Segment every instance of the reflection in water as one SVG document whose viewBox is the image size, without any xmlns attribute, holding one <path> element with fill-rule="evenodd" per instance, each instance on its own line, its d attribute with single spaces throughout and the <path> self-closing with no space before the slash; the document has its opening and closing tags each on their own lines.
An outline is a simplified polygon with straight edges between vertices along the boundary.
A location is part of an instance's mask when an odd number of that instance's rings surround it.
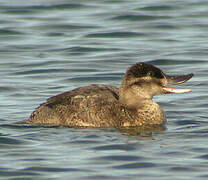
<svg viewBox="0 0 208 180">
<path fill-rule="evenodd" d="M 71 128 L 67 127 L 70 129 L 82 130 L 86 130 L 87 133 L 88 131 L 89 130 L 95 130 L 107 132 L 119 132 L 124 135 L 126 136 L 133 137 L 137 137 L 137 139 L 149 140 L 153 140 L 153 133 L 157 132 L 161 132 L 166 130 L 167 129 L 165 125 L 156 125 L 154 126 L 149 126 L 145 127 L 145 126 L 132 127 L 128 127 L 110 128 L 103 128 L 85 127 Z M 59 128 L 59 126 L 53 126 L 41 125 L 23 124 L 14 123 L 11 125 L 6 125 L 8 124 L 2 125 L 1 126 L 1 127 L 18 128 Z"/>
<path fill-rule="evenodd" d="M 140 136 L 140 137 L 145 139 L 149 139 L 153 138 L 152 135 L 152 133 L 156 132 L 160 132 L 166 130 L 166 126 L 164 125 L 160 125 L 158 126 L 139 127 L 126 127 L 118 128 L 118 129 L 122 134 L 130 136 Z"/>
</svg>

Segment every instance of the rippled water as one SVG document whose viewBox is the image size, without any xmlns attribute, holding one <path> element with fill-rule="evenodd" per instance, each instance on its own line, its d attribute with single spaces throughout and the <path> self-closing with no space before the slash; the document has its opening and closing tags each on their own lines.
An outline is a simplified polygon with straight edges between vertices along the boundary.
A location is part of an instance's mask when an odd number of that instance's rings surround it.
<svg viewBox="0 0 208 180">
<path fill-rule="evenodd" d="M 208 63 L 207 59 L 208 51 L 208 2 L 203 0 L 176 1 L 168 0 L 163 1 L 159 0 L 150 1 L 122 0 L 117 1 L 113 0 L 63 1 L 52 0 L 48 1 L 40 0 L 13 0 L 9 1 L 0 1 L 0 107 L 1 111 L 0 122 L 0 179 L 122 179 L 184 179 L 208 179 L 208 145 L 207 141 L 208 135 L 207 110 L 208 104 L 207 85 Z M 168 122 L 166 131 L 136 134 L 114 129 L 78 129 L 59 127 L 53 128 L 13 125 L 14 122 L 27 119 L 32 111 L 49 97 L 68 90 L 93 83 L 98 83 L 119 86 L 125 71 L 132 64 L 141 61 L 149 62 L 161 68 L 167 73 L 173 74 L 194 73 L 195 77 L 181 87 L 193 88 L 193 93 L 181 95 L 168 95 L 155 97 L 155 101 L 159 102 L 166 113 Z"/>
</svg>

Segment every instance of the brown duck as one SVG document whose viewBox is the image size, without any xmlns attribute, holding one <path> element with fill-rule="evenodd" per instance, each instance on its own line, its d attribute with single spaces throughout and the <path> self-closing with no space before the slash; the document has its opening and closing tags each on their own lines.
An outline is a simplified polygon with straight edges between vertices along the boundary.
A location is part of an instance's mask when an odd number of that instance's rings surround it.
<svg viewBox="0 0 208 180">
<path fill-rule="evenodd" d="M 28 120 L 20 122 L 19 123 L 53 126 L 84 127 L 121 127 L 144 126 L 149 126 L 162 125 L 166 122 L 164 114 L 162 110 L 158 104 L 152 101 L 153 95 L 172 93 L 180 93 L 191 92 L 191 89 L 175 89 L 167 87 L 167 86 L 185 82 L 191 78 L 193 74 L 178 76 L 168 76 L 158 68 L 148 63 L 141 62 L 133 65 L 127 70 L 124 77 L 120 88 L 107 85 L 92 85 L 78 88 L 52 97 L 42 104 L 33 112 Z"/>
</svg>

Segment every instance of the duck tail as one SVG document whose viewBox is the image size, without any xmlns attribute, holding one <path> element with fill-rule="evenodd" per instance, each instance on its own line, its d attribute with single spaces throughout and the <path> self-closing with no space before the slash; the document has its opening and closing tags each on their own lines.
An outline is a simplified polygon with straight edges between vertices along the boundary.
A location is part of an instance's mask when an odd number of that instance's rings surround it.
<svg viewBox="0 0 208 180">
<path fill-rule="evenodd" d="M 24 121 L 19 121 L 12 124 L 29 124 L 28 120 L 22 120 Z"/>
</svg>

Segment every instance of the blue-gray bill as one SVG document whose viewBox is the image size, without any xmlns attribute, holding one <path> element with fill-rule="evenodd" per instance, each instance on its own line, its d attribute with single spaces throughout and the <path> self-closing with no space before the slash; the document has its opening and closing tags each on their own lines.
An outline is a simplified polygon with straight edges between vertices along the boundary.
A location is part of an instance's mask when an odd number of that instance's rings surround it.
<svg viewBox="0 0 208 180">
<path fill-rule="evenodd" d="M 195 75 L 191 73 L 192 74 L 177 76 L 171 76 L 165 75 L 165 76 L 167 80 L 167 84 L 168 86 L 171 85 L 180 84 L 185 82 L 192 78 Z M 165 86 L 163 88 L 165 94 L 172 93 L 185 93 L 192 92 L 192 89 L 183 89 L 169 88 Z"/>
</svg>

